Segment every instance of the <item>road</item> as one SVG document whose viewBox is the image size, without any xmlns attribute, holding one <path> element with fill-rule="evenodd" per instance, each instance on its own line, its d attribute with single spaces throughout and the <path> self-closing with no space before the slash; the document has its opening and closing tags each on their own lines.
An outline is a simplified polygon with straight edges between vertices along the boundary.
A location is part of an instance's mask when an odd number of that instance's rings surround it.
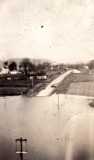
<svg viewBox="0 0 94 160">
<path fill-rule="evenodd" d="M 48 96 L 52 94 L 55 89 L 55 88 L 51 86 L 54 86 L 58 87 L 58 85 L 68 76 L 74 71 L 72 70 L 70 70 L 62 74 L 57 78 L 51 82 L 48 86 L 37 94 L 37 96 Z"/>
</svg>

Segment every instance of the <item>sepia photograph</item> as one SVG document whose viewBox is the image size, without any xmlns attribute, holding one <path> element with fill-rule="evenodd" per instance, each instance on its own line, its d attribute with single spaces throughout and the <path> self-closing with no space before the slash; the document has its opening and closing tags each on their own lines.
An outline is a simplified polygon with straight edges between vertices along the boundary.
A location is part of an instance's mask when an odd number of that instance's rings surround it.
<svg viewBox="0 0 94 160">
<path fill-rule="evenodd" d="M 92 0 L 0 0 L 0 160 L 94 160 L 94 1 Z"/>
</svg>

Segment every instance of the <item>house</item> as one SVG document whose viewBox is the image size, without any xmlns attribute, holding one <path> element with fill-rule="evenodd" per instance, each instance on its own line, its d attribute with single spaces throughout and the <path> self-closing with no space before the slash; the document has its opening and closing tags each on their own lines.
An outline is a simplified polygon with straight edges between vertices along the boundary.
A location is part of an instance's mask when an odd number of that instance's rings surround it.
<svg viewBox="0 0 94 160">
<path fill-rule="evenodd" d="M 0 75 L 6 74 L 10 73 L 9 72 L 8 68 L 2 68 L 1 73 L 0 71 Z"/>
</svg>

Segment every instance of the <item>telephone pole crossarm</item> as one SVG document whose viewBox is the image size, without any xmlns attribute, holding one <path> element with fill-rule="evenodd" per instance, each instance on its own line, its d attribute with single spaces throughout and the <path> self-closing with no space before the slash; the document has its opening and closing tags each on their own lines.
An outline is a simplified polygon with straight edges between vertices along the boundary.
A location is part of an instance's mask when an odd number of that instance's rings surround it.
<svg viewBox="0 0 94 160">
<path fill-rule="evenodd" d="M 17 138 L 15 141 L 16 141 L 16 153 L 20 155 L 20 160 L 23 160 L 23 154 L 26 154 L 27 152 L 25 148 L 23 148 L 24 143 L 27 143 L 27 139 L 25 138 L 19 137 L 21 138 Z M 17 145 L 18 143 L 20 147 L 19 146 L 19 150 L 18 151 Z"/>
</svg>

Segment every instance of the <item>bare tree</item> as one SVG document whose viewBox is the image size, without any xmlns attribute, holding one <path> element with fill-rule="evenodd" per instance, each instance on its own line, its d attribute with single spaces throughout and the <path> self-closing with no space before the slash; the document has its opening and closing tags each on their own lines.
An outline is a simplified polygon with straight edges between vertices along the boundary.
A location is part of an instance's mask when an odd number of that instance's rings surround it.
<svg viewBox="0 0 94 160">
<path fill-rule="evenodd" d="M 35 65 L 31 63 L 33 62 L 30 61 L 30 59 L 26 58 L 22 60 L 19 66 L 20 71 L 21 71 L 26 75 L 24 76 L 29 76 L 31 72 L 33 72 L 35 68 Z"/>
</svg>

